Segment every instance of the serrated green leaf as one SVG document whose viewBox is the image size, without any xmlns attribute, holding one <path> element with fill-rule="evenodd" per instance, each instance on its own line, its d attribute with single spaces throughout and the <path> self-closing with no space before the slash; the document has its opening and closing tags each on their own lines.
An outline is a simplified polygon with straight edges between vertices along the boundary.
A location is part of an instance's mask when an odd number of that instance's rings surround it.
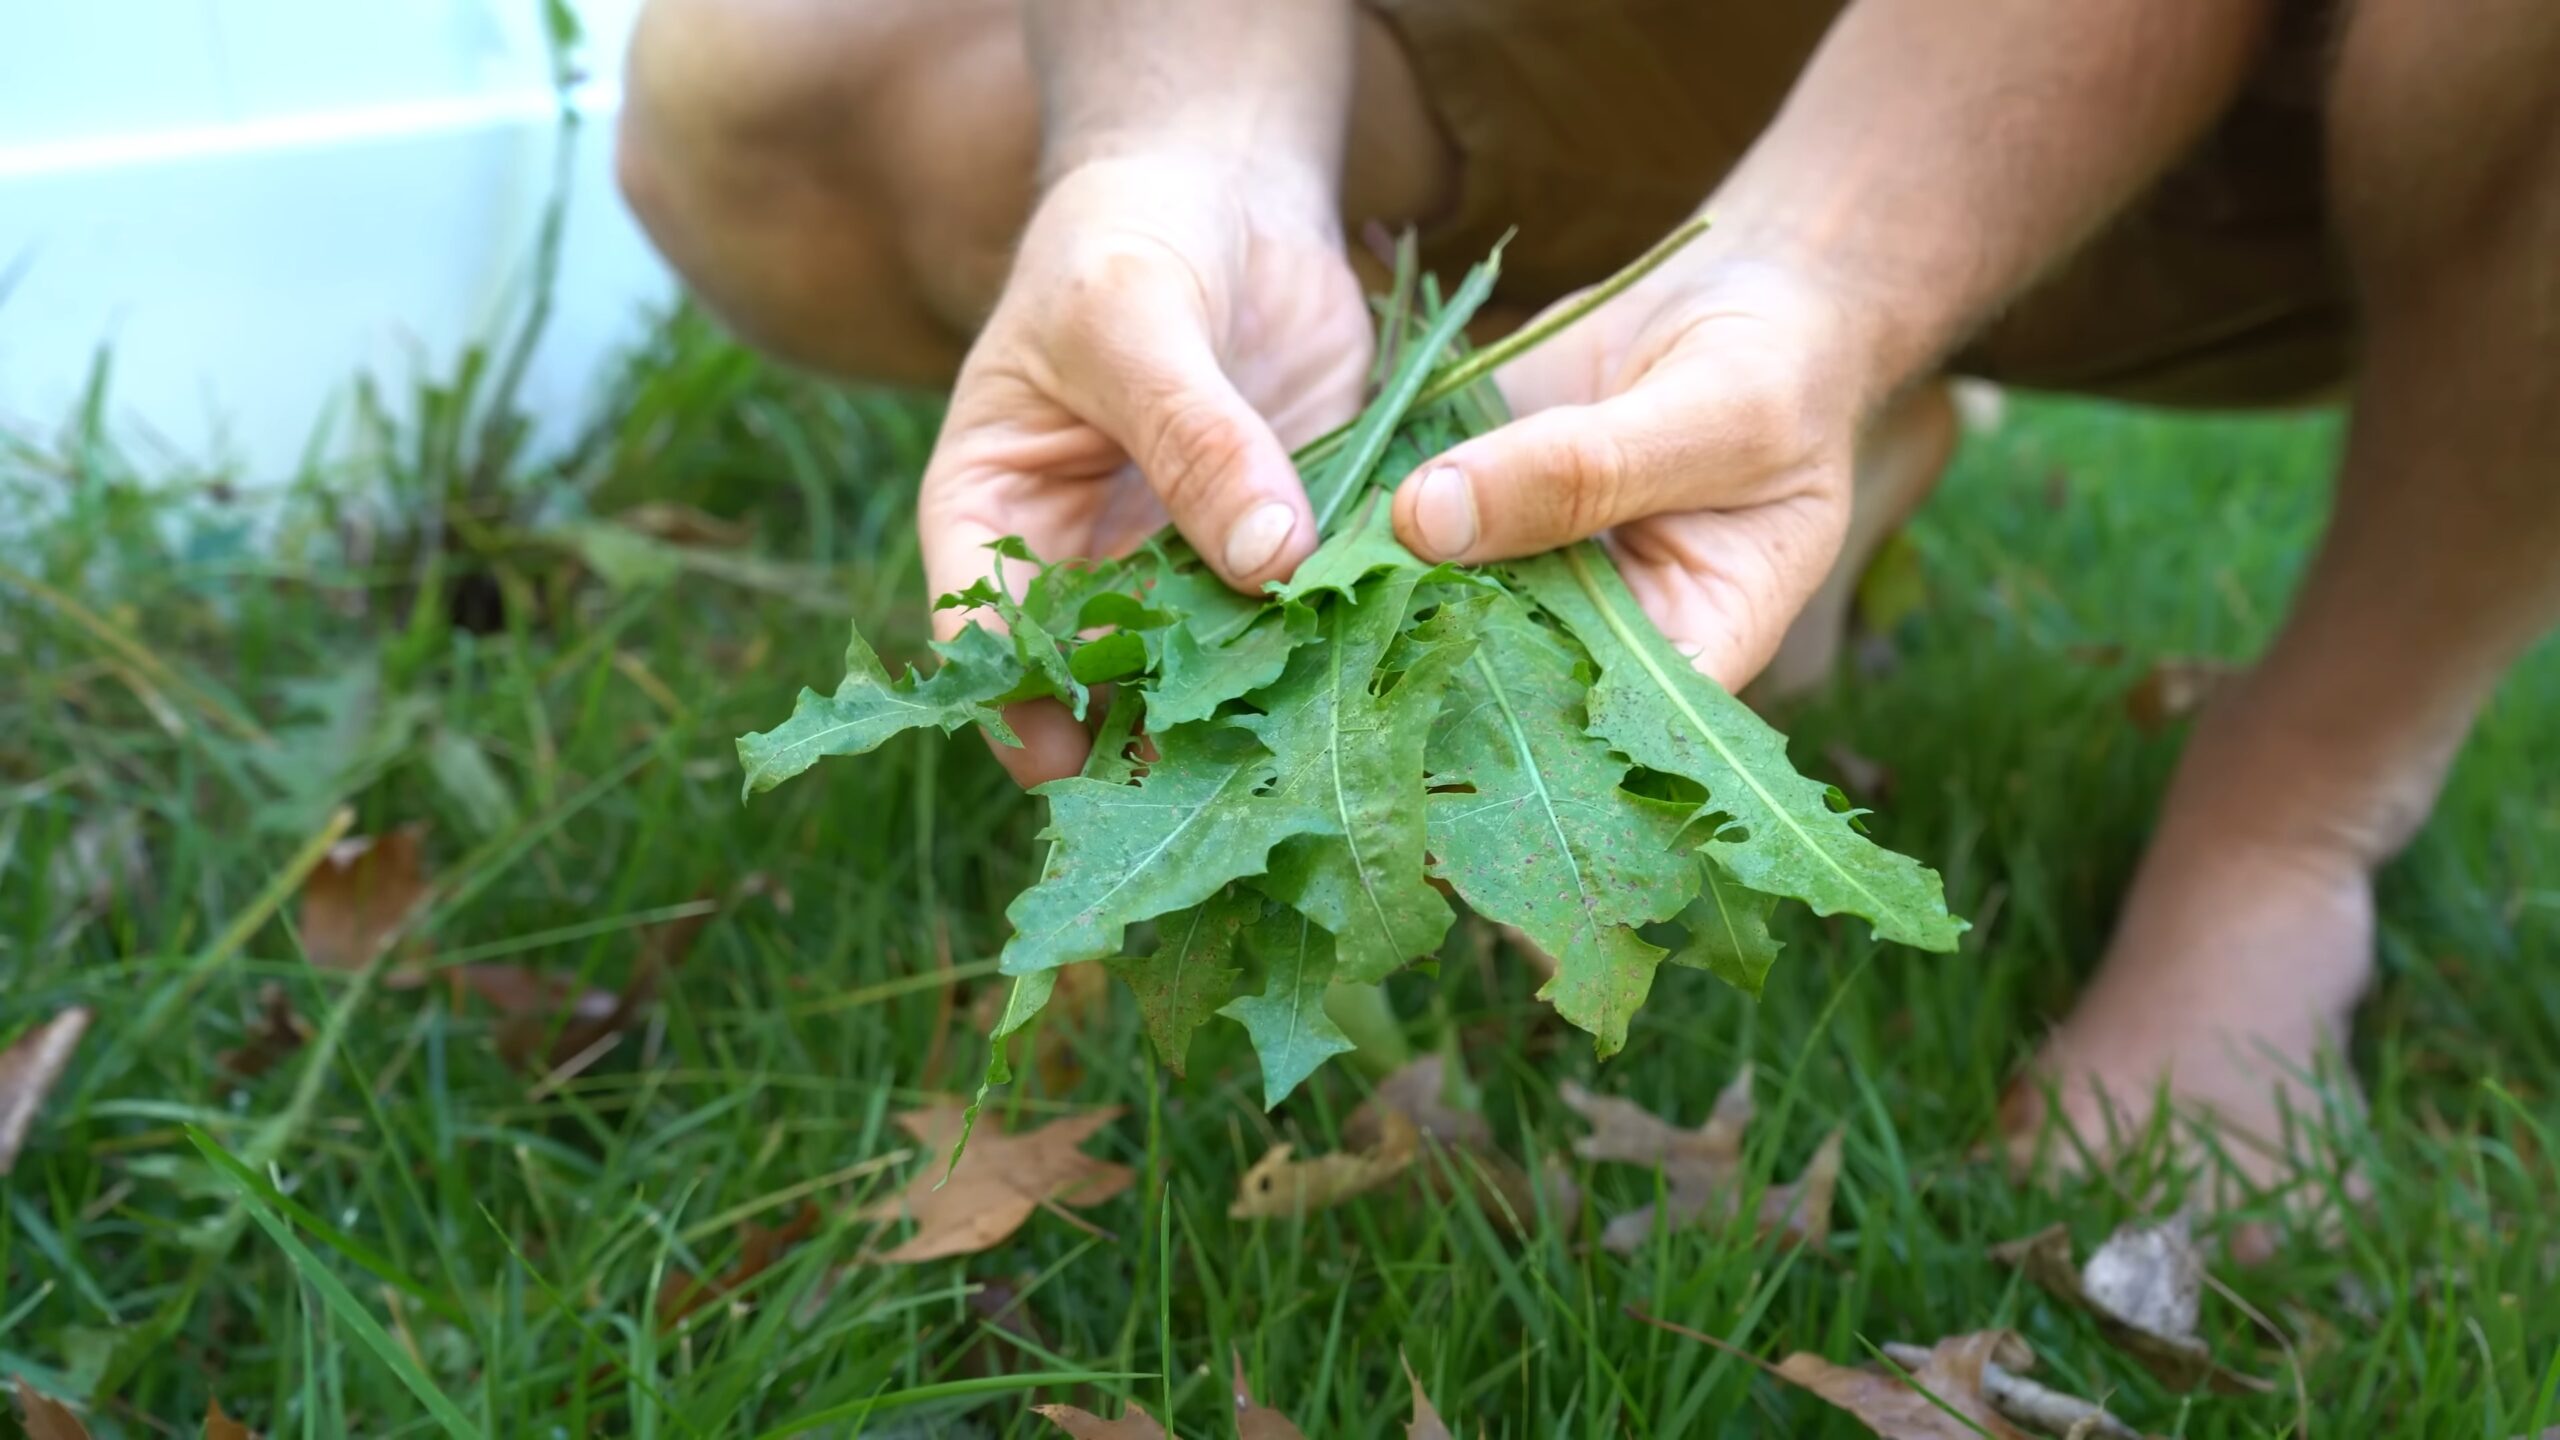
<svg viewBox="0 0 2560 1440">
<path fill-rule="evenodd" d="M 1202 904 L 1163 918 L 1157 926 L 1157 945 L 1145 956 L 1116 957 L 1103 962 L 1135 995 L 1143 1025 L 1164 1064 L 1177 1076 L 1185 1075 L 1190 1036 L 1233 996 L 1240 971 L 1231 963 L 1244 925 L 1258 916 L 1263 904 L 1259 896 L 1232 886 Z"/>
<path fill-rule="evenodd" d="M 1301 600 L 1328 591 L 1350 598 L 1361 581 L 1380 571 L 1422 571 L 1427 567 L 1393 536 L 1391 495 L 1379 490 L 1367 496 L 1349 524 L 1323 543 L 1275 593 L 1284 600 Z"/>
<path fill-rule="evenodd" d="M 1756 999 L 1761 995 L 1767 974 L 1783 946 L 1769 932 L 1768 919 L 1777 898 L 1746 889 L 1716 860 L 1701 855 L 1704 880 L 1698 895 L 1678 916 L 1688 939 L 1669 959 L 1675 964 L 1707 971 Z"/>
<path fill-rule="evenodd" d="M 1586 730 L 1575 656 L 1509 595 L 1485 595 L 1474 654 L 1451 679 L 1430 748 L 1429 847 L 1440 873 L 1480 915 L 1517 927 L 1557 961 L 1556 973 L 1539 993 L 1570 1021 L 1593 1034 L 1603 1058 L 1624 1047 L 1627 1021 L 1644 1001 L 1664 951 L 1640 938 L 1634 927 L 1672 917 L 1701 883 L 1695 859 L 1676 848 L 1684 816 L 1619 788 L 1629 763 Z"/>
<path fill-rule="evenodd" d="M 1037 884 L 1017 897 L 1006 911 L 1016 930 L 1000 957 L 1003 973 L 1020 975 L 1120 953 L 1126 926 L 1202 903 L 1235 879 L 1263 873 L 1272 847 L 1291 836 L 1320 832 L 1333 822 L 1301 799 L 1267 792 L 1278 771 L 1275 760 L 1250 734 L 1231 726 L 1215 723 L 1175 727 L 1154 733 L 1158 754 L 1135 786 L 1077 776 L 1037 788 L 1049 801 L 1054 842 L 1049 866 Z"/>
<path fill-rule="evenodd" d="M 1402 631 L 1417 573 L 1392 573 L 1364 587 L 1357 605 L 1337 598 L 1324 604 L 1318 639 L 1294 652 L 1280 681 L 1250 698 L 1263 712 L 1235 722 L 1259 736 L 1280 763 L 1276 792 L 1316 807 L 1335 822 L 1323 833 L 1294 838 L 1275 851 L 1262 889 L 1306 915 L 1336 937 L 1340 970 L 1351 981 L 1373 984 L 1409 960 L 1435 950 L 1454 917 L 1425 872 L 1424 752 L 1447 677 L 1472 648 L 1474 635 L 1456 623 L 1438 627 L 1438 641 L 1412 652 L 1411 666 L 1383 696 L 1377 692 L 1381 661 Z"/>
<path fill-rule="evenodd" d="M 1275 1108 L 1327 1059 L 1357 1048 L 1327 1013 L 1323 997 L 1335 970 L 1334 938 L 1307 918 L 1282 908 L 1254 928 L 1252 945 L 1265 966 L 1266 986 L 1260 995 L 1237 997 L 1217 1012 L 1243 1024 L 1256 1050 L 1263 1074 L 1266 1109 Z"/>
<path fill-rule="evenodd" d="M 1513 572 L 1541 607 L 1573 631 L 1600 670 L 1589 699 L 1590 729 L 1643 766 L 1690 778 L 1707 789 L 1710 807 L 1731 823 L 1704 847 L 1751 890 L 1803 899 L 1819 914 L 1850 913 L 1869 920 L 1878 936 L 1938 952 L 1952 950 L 1966 925 L 1948 914 L 1938 876 L 1915 861 L 1875 844 L 1827 800 L 1827 787 L 1799 775 L 1787 758 L 1783 735 L 1689 664 L 1646 618 L 1604 551 L 1588 542 L 1514 565 Z"/>
<path fill-rule="evenodd" d="M 933 646 L 943 662 L 930 676 L 920 677 L 912 669 L 894 681 L 858 630 L 853 634 L 846 655 L 846 674 L 831 696 L 803 688 L 790 718 L 775 729 L 741 737 L 736 745 L 745 774 L 744 793 L 752 796 L 803 772 L 823 757 L 865 754 L 903 730 L 932 727 L 947 733 L 972 724 L 984 726 L 1003 743 L 1018 746 L 1020 742 L 993 706 L 1022 680 L 1021 664 L 1006 642 L 973 625 L 952 640 Z"/>
<path fill-rule="evenodd" d="M 1149 718 L 1152 725 L 1169 726 L 1210 719 L 1221 705 L 1279 679 L 1293 652 L 1315 634 L 1315 616 L 1306 607 L 1274 606 L 1241 633 L 1222 644 L 1203 643 L 1188 626 L 1165 631 L 1159 671 L 1149 697 Z"/>
</svg>

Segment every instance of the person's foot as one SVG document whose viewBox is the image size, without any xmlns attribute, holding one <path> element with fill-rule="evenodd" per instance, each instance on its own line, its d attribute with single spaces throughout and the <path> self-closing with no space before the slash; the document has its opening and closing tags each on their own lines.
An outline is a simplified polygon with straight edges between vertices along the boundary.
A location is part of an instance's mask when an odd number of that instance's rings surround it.
<svg viewBox="0 0 2560 1440">
<path fill-rule="evenodd" d="M 2166 1101 L 2180 1158 L 2201 1164 L 2200 1202 L 2227 1206 L 2252 1191 L 2286 1191 L 2285 1211 L 2299 1218 L 2324 1210 L 2339 1163 L 2329 1136 L 2361 1103 L 2342 1058 L 2352 1013 L 2370 978 L 2375 937 L 2369 845 L 2334 832 L 2274 833 L 2259 788 L 2227 777 L 2238 756 L 2227 743 L 2183 765 L 2098 974 L 2003 1102 L 2000 1124 L 2010 1161 L 2023 1169 L 2111 1164 L 2142 1142 Z"/>
<path fill-rule="evenodd" d="M 1901 395 L 1876 421 L 1858 452 L 1850 526 L 1831 574 L 1790 627 L 1776 656 L 1749 688 L 1748 699 L 1758 707 L 1781 703 L 1819 688 L 1835 669 L 1861 580 L 1877 552 L 1933 492 L 1956 447 L 1959 429 L 1958 407 L 1948 381 L 1934 378 Z"/>
</svg>

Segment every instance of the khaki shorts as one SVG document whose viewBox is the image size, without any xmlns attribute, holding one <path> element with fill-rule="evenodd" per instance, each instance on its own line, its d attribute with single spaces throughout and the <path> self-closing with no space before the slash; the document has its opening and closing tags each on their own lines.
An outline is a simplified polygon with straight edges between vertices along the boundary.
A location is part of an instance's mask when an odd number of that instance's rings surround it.
<svg viewBox="0 0 2560 1440">
<path fill-rule="evenodd" d="M 1696 209 L 1770 119 L 1839 6 L 1838 0 L 1368 0 L 1397 34 L 1462 164 L 1457 206 L 1424 236 L 1424 257 L 1437 268 L 1464 267 L 1515 226 L 1500 293 L 1511 304 L 1537 306 L 1607 275 Z M 2302 3 L 2279 29 L 2244 94 L 2214 132 L 2145 198 L 1984 328 L 1948 367 L 2004 383 L 2168 405 L 2253 405 L 2309 399 L 2345 377 L 2353 343 L 2345 279 L 2331 242 L 2323 185 L 2319 78 L 2326 28 L 2323 7 Z"/>
</svg>

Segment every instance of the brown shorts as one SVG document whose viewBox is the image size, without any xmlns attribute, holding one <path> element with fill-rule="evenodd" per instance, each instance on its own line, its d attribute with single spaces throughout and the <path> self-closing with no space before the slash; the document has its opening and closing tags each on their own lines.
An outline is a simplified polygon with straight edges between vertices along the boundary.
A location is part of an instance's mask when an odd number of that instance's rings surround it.
<svg viewBox="0 0 2560 1440">
<path fill-rule="evenodd" d="M 1833 16 L 1840 0 L 1367 0 L 1398 35 L 1462 163 L 1457 207 L 1425 235 L 1425 255 L 1436 268 L 1470 264 L 1515 226 L 1500 293 L 1511 303 L 1536 306 L 1611 273 L 1695 209 L 1768 122 Z M 2319 73 L 2326 29 L 2324 5 L 2296 5 L 2241 97 L 2214 132 L 2144 199 L 1981 330 L 1948 368 L 2006 383 L 2162 404 L 2251 406 L 2311 398 L 2344 378 L 2353 342 L 2344 276 L 2331 244 L 2323 186 Z"/>
</svg>

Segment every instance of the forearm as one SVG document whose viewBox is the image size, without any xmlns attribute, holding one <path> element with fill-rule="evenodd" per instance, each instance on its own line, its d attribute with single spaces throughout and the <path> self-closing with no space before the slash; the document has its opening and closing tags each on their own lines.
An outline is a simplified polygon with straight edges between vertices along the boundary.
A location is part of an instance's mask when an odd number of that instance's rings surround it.
<svg viewBox="0 0 2560 1440">
<path fill-rule="evenodd" d="M 2235 95 L 2269 18 L 2264 0 L 1856 0 L 1825 40 L 1777 119 L 1708 205 L 1718 227 L 1710 254 L 1772 260 L 1807 272 L 1838 298 L 1873 386 L 1890 389 L 1917 374 L 2130 202 L 2209 126 Z"/>
<path fill-rule="evenodd" d="M 1049 179 L 1086 160 L 1166 147 L 1252 157 L 1259 169 L 1312 181 L 1330 196 L 1340 174 L 1353 76 L 1354 13 L 1347 0 L 1024 0 L 1031 59 L 1039 81 L 1044 125 L 1042 174 Z"/>
</svg>

